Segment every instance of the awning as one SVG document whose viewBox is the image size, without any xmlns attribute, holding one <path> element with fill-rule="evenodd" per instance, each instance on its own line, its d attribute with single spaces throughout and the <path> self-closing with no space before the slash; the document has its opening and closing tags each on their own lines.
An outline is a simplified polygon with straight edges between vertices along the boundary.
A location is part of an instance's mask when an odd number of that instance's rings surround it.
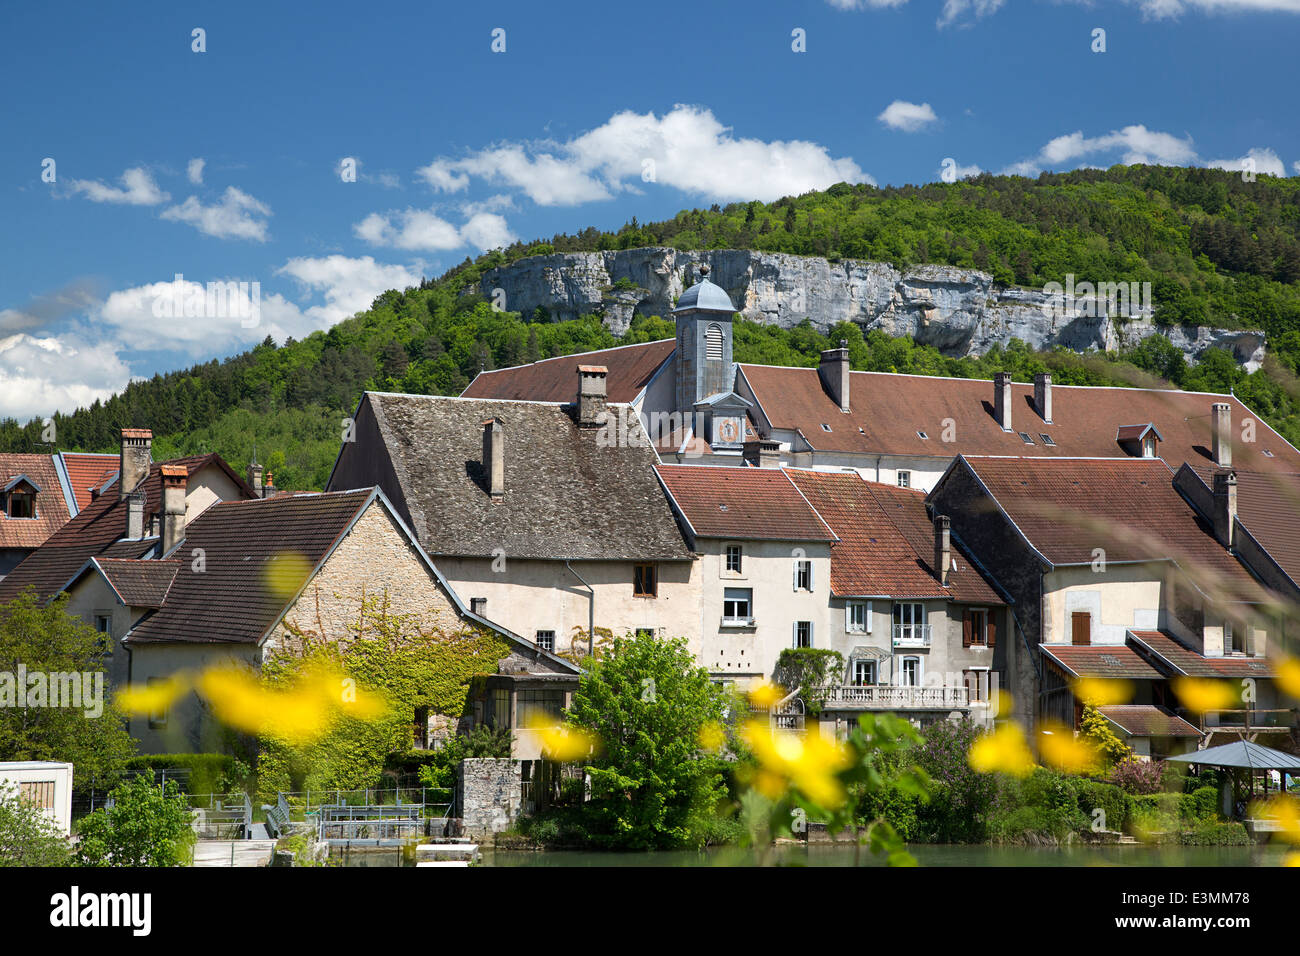
<svg viewBox="0 0 1300 956">
<path fill-rule="evenodd" d="M 1300 774 L 1300 757 L 1247 741 L 1236 741 L 1227 744 L 1168 758 L 1170 761 L 1225 768 L 1236 768 L 1258 770 L 1277 770 Z"/>
</svg>

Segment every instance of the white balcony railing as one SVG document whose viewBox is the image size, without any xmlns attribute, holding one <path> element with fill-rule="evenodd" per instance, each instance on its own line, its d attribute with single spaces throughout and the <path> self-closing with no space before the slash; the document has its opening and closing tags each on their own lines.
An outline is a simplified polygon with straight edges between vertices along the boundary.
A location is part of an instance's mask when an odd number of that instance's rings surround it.
<svg viewBox="0 0 1300 956">
<path fill-rule="evenodd" d="M 931 642 L 931 626 L 915 624 L 911 625 L 893 625 L 893 647 L 929 647 Z"/>
<path fill-rule="evenodd" d="M 834 704 L 844 707 L 878 710 L 939 709 L 969 708 L 970 702 L 969 689 L 965 686 L 922 687 L 907 686 L 864 685 L 860 686 L 838 686 L 830 688 L 825 699 L 827 704 Z"/>
</svg>

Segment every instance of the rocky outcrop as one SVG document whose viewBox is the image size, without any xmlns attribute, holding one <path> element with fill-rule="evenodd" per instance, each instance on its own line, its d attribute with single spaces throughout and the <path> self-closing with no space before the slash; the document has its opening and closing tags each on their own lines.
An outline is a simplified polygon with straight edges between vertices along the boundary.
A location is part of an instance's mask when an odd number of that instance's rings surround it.
<svg viewBox="0 0 1300 956">
<path fill-rule="evenodd" d="M 1150 317 L 1150 299 L 1138 289 L 1102 290 L 1101 296 L 1084 284 L 1054 292 L 998 286 L 988 273 L 932 264 L 900 272 L 887 263 L 848 259 L 834 262 L 819 258 L 740 250 L 683 251 L 656 247 L 615 251 L 534 256 L 483 274 L 480 292 L 511 310 L 532 315 L 540 306 L 555 320 L 599 313 L 614 334 L 625 332 L 635 314 L 668 316 L 681 292 L 699 279 L 699 265 L 708 263 L 711 279 L 727 291 L 743 316 L 753 321 L 790 328 L 806 318 L 821 332 L 844 320 L 896 336 L 908 335 L 951 356 L 980 355 L 996 344 L 1005 345 L 1018 338 L 1038 351 L 1060 346 L 1076 351 L 1128 349 L 1150 335 L 1164 335 L 1192 362 L 1211 346 L 1227 349 L 1250 371 L 1263 361 L 1265 340 L 1263 332 L 1197 327 L 1157 327 Z"/>
</svg>

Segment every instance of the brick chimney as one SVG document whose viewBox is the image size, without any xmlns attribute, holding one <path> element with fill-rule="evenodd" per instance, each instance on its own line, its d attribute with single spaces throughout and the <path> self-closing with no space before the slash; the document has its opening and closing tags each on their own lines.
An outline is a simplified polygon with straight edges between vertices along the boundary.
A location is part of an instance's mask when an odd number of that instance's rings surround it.
<svg viewBox="0 0 1300 956">
<path fill-rule="evenodd" d="M 1036 373 L 1034 382 L 1035 407 L 1045 424 L 1052 424 L 1052 379 L 1050 373 Z"/>
<path fill-rule="evenodd" d="M 1231 417 L 1231 405 L 1227 403 L 1214 403 L 1212 407 L 1212 456 L 1215 464 L 1222 468 L 1231 468 L 1232 464 Z"/>
<path fill-rule="evenodd" d="M 839 405 L 841 412 L 850 411 L 850 373 L 849 356 L 846 340 L 840 339 L 839 348 L 821 351 L 818 373 L 823 387 L 834 402 Z"/>
<path fill-rule="evenodd" d="M 504 428 L 500 418 L 491 418 L 482 423 L 483 437 L 482 464 L 487 490 L 494 500 L 501 498 L 504 494 Z"/>
<path fill-rule="evenodd" d="M 162 513 L 161 550 L 164 554 L 170 551 L 185 537 L 186 517 L 186 491 L 188 479 L 188 470 L 184 465 L 161 465 L 162 482 Z"/>
<path fill-rule="evenodd" d="M 143 489 L 126 495 L 127 507 L 127 515 L 126 538 L 131 539 L 139 539 L 144 537 L 144 518 L 145 496 Z"/>
<path fill-rule="evenodd" d="M 933 566 L 936 579 L 944 586 L 948 587 L 951 565 L 950 517 L 938 514 L 934 519 L 934 547 Z"/>
<path fill-rule="evenodd" d="M 1216 471 L 1213 476 L 1213 520 L 1215 537 L 1226 547 L 1231 548 L 1235 542 L 1235 521 L 1237 514 L 1237 475 L 1231 471 Z"/>
<path fill-rule="evenodd" d="M 995 417 L 1004 432 L 1012 431 L 1011 409 L 1012 403 L 1012 377 L 1010 373 L 1004 372 L 997 372 L 994 379 L 994 405 Z"/>
<path fill-rule="evenodd" d="M 578 406 L 578 427 L 597 427 L 605 423 L 603 416 L 607 407 L 607 366 L 578 365 L 579 381 Z"/>
<path fill-rule="evenodd" d="M 775 468 L 780 467 L 780 443 L 776 441 L 767 439 L 756 439 L 744 443 L 742 447 L 742 457 L 745 462 L 755 467 L 768 468 Z"/>
<path fill-rule="evenodd" d="M 151 453 L 152 433 L 150 429 L 140 428 L 122 428 L 121 433 L 119 471 L 119 499 L 125 499 L 148 474 L 152 462 Z"/>
<path fill-rule="evenodd" d="M 261 498 L 273 498 L 277 492 L 273 479 L 272 473 L 266 471 L 264 482 L 261 491 Z"/>
<path fill-rule="evenodd" d="M 255 492 L 257 497 L 263 497 L 264 467 L 254 460 L 249 465 L 247 471 L 247 481 L 250 486 Z"/>
</svg>

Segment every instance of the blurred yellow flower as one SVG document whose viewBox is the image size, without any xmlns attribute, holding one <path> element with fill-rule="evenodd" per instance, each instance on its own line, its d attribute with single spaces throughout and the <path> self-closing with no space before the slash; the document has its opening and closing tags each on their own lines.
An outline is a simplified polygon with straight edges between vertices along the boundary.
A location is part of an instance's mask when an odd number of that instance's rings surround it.
<svg viewBox="0 0 1300 956">
<path fill-rule="evenodd" d="M 1226 681 L 1189 677 L 1178 677 L 1172 682 L 1175 693 L 1179 699 L 1189 710 L 1201 714 L 1211 711 L 1230 709 L 1236 704 L 1240 703 L 1240 691 L 1235 685 Z"/>
<path fill-rule="evenodd" d="M 725 730 L 719 722 L 709 721 L 702 725 L 699 732 L 699 741 L 702 748 L 707 751 L 714 752 L 721 750 L 727 740 Z"/>
<path fill-rule="evenodd" d="M 993 703 L 992 716 L 999 718 L 1009 718 L 1014 711 L 1014 696 L 1005 690 L 999 689 L 996 694 Z"/>
<path fill-rule="evenodd" d="M 1073 682 L 1072 689 L 1076 698 L 1092 706 L 1103 706 L 1127 703 L 1133 699 L 1133 686 L 1130 681 L 1118 679 L 1080 678 Z"/>
<path fill-rule="evenodd" d="M 1285 856 L 1281 862 L 1281 866 L 1288 867 L 1300 867 L 1300 851 L 1292 851 Z"/>
<path fill-rule="evenodd" d="M 1104 764 L 1097 746 L 1084 737 L 1076 736 L 1072 729 L 1060 723 L 1044 722 L 1038 726 L 1039 732 L 1036 738 L 1040 753 L 1045 763 L 1057 769 L 1071 773 L 1091 773 L 1099 771 Z"/>
<path fill-rule="evenodd" d="M 263 574 L 263 581 L 266 588 L 272 595 L 282 600 L 289 600 L 295 596 L 310 576 L 312 567 L 304 556 L 295 552 L 282 552 L 273 556 L 266 564 Z"/>
<path fill-rule="evenodd" d="M 1025 776 L 1032 772 L 1035 766 L 1034 758 L 1027 744 L 1023 729 L 1013 721 L 998 726 L 993 732 L 981 735 L 972 745 L 968 754 L 968 761 L 971 767 L 979 772 L 1004 772 L 1019 776 Z"/>
<path fill-rule="evenodd" d="M 144 715 L 164 712 L 181 696 L 189 689 L 189 679 L 187 674 L 179 673 L 166 679 L 147 685 L 132 684 L 120 690 L 117 695 L 117 702 L 124 711 L 133 715 Z"/>
<path fill-rule="evenodd" d="M 1295 699 L 1300 700 L 1300 661 L 1292 657 L 1283 657 L 1277 661 L 1276 669 L 1278 685 L 1286 694 Z"/>
<path fill-rule="evenodd" d="M 529 724 L 528 728 L 537 734 L 541 742 L 543 752 L 550 759 L 560 762 L 570 762 L 589 756 L 597 744 L 597 738 L 588 732 L 577 727 L 548 723 L 543 717 Z"/>
<path fill-rule="evenodd" d="M 753 785 L 768 798 L 777 799 L 792 788 L 817 805 L 830 810 L 838 809 L 846 801 L 846 791 L 836 774 L 848 768 L 852 760 L 849 750 L 841 743 L 812 730 L 803 735 L 773 730 L 766 721 L 750 720 L 743 727 L 742 736 L 753 750 L 760 766 Z"/>
<path fill-rule="evenodd" d="M 1265 801 L 1258 801 L 1252 805 L 1252 816 L 1275 821 L 1279 826 L 1278 838 L 1290 843 L 1300 845 L 1300 799 L 1290 796 L 1276 795 Z"/>
<path fill-rule="evenodd" d="M 229 726 L 248 733 L 275 736 L 296 743 L 307 742 L 325 734 L 335 716 L 342 714 L 370 721 L 386 712 L 387 708 L 381 697 L 357 688 L 353 680 L 337 672 L 320 669 L 305 674 L 297 683 L 284 690 L 266 687 L 250 670 L 232 666 L 211 668 L 199 676 L 195 686 L 211 705 L 216 716 Z"/>
<path fill-rule="evenodd" d="M 774 705 L 785 696 L 786 692 L 779 687 L 768 682 L 760 682 L 748 690 L 748 697 L 752 704 L 762 708 L 769 708 Z"/>
</svg>

